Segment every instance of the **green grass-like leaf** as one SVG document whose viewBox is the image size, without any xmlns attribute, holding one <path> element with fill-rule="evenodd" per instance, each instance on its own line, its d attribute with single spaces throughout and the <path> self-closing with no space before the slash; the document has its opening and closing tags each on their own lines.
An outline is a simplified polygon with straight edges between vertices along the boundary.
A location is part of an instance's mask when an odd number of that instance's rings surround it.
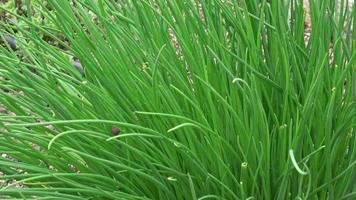
<svg viewBox="0 0 356 200">
<path fill-rule="evenodd" d="M 339 7 L 335 0 L 310 0 L 311 22 L 311 35 L 307 42 L 304 37 L 305 12 L 300 0 L 257 0 L 185 0 L 86 0 L 66 1 L 46 0 L 45 3 L 23 1 L 27 15 L 10 6 L 1 7 L 0 12 L 17 19 L 18 25 L 1 21 L 1 36 L 13 35 L 17 49 L 11 49 L 4 40 L 0 48 L 0 106 L 7 109 L 0 116 L 0 189 L 0 199 L 227 199 L 351 199 L 355 197 L 356 185 L 356 60 L 354 24 L 355 8 Z M 77 59 L 84 71 L 73 65 L 73 58 Z"/>
</svg>

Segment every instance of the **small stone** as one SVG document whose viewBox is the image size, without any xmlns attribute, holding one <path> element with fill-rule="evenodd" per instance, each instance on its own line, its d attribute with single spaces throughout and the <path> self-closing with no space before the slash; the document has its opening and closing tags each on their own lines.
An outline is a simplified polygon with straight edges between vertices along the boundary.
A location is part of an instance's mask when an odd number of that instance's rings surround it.
<svg viewBox="0 0 356 200">
<path fill-rule="evenodd" d="M 116 136 L 119 135 L 119 134 L 121 130 L 119 128 L 115 127 L 114 127 L 111 129 L 112 135 Z"/>
</svg>

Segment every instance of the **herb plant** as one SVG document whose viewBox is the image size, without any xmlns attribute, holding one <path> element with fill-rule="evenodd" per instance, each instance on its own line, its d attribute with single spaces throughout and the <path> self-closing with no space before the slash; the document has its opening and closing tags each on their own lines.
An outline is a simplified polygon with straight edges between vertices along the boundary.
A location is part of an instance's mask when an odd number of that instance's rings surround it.
<svg viewBox="0 0 356 200">
<path fill-rule="evenodd" d="M 342 6 L 331 0 L 310 0 L 311 26 L 310 38 L 306 41 L 304 37 L 305 10 L 301 1 L 259 0 L 83 0 L 69 1 L 45 0 L 46 4 L 37 4 L 23 16 L 3 6 L 0 10 L 16 18 L 23 26 L 2 22 L 3 35 L 13 34 L 18 48 L 14 51 L 7 45 L 0 46 L 0 106 L 4 108 L 0 118 L 0 179 L 4 180 L 0 192 L 1 199 L 200 199 L 356 199 L 356 66 L 355 35 L 353 31 L 355 9 Z M 39 9 L 50 27 L 31 17 Z M 73 56 L 84 71 L 79 72 L 70 60 Z M 30 8 L 32 1 L 24 1 Z"/>
</svg>

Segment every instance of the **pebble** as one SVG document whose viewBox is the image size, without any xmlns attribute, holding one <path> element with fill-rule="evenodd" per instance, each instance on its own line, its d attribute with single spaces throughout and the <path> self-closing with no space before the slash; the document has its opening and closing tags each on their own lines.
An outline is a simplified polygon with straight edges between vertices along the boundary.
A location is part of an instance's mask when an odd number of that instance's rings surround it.
<svg viewBox="0 0 356 200">
<path fill-rule="evenodd" d="M 115 127 L 114 126 L 111 130 L 112 134 L 115 136 L 119 135 L 119 134 L 121 131 L 119 128 Z"/>
</svg>

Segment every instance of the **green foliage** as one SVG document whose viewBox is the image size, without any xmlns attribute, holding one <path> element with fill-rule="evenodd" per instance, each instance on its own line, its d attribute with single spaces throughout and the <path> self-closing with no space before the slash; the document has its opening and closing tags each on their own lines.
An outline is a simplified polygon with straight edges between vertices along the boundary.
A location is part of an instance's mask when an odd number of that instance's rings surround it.
<svg viewBox="0 0 356 200">
<path fill-rule="evenodd" d="M 0 197 L 26 199 L 200 199 L 351 199 L 356 197 L 356 139 L 356 111 L 355 36 L 352 31 L 355 9 L 351 12 L 345 7 L 339 16 L 334 1 L 318 0 L 311 4 L 312 33 L 308 43 L 304 42 L 304 12 L 300 1 L 291 1 L 285 4 L 278 0 L 245 1 L 199 0 L 178 1 L 174 0 L 89 0 L 67 1 L 47 0 L 48 5 L 37 4 L 47 22 L 42 24 L 34 18 L 22 16 L 7 8 L 1 8 L 26 25 L 17 27 L 16 40 L 22 48 L 14 52 L 5 47 L 0 47 L 0 102 L 9 112 L 0 116 L 0 152 L 4 154 L 0 159 L 0 179 L 15 181 L 0 188 Z M 85 70 L 83 77 L 70 63 L 68 55 L 79 59 Z M 44 34 L 55 42 L 55 46 L 42 38 Z M 6 30 L 12 30 L 12 25 L 2 23 Z"/>
</svg>

